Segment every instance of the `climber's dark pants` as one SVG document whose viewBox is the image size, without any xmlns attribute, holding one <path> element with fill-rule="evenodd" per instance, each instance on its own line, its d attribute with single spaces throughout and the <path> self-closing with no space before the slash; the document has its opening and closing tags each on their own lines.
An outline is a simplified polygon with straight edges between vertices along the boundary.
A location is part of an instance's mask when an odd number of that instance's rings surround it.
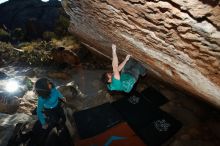
<svg viewBox="0 0 220 146">
<path fill-rule="evenodd" d="M 136 82 L 133 87 L 131 91 L 127 94 L 129 95 L 133 95 L 136 92 L 137 82 L 139 79 L 140 74 L 141 76 L 145 76 L 147 72 L 146 68 L 140 63 L 137 61 L 131 58 L 130 58 L 128 62 L 125 65 L 121 72 L 122 73 L 126 73 L 131 75 L 135 78 Z"/>
<path fill-rule="evenodd" d="M 135 60 L 131 58 L 131 60 L 130 58 L 128 62 L 127 62 L 122 70 L 122 73 L 127 73 L 133 76 L 136 80 L 137 81 L 140 75 L 143 76 L 145 75 L 147 70 L 144 68 L 142 64 Z"/>
<path fill-rule="evenodd" d="M 44 113 L 46 116 L 46 121 L 48 125 L 48 127 L 47 129 L 43 129 L 41 124 L 39 120 L 36 121 L 32 130 L 32 134 L 30 142 L 29 141 L 28 146 L 44 146 L 44 144 L 48 136 L 48 135 L 53 128 L 56 127 L 57 127 L 59 131 L 59 129 L 65 126 L 65 122 L 66 120 L 65 115 L 63 109 L 59 103 L 55 108 L 51 109 L 46 109 L 45 108 Z"/>
</svg>

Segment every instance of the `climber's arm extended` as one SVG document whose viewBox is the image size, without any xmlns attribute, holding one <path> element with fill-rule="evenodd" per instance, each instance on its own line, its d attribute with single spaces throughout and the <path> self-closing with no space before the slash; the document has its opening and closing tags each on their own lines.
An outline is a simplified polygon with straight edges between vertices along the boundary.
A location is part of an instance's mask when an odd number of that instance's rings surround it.
<svg viewBox="0 0 220 146">
<path fill-rule="evenodd" d="M 113 72 L 115 79 L 120 80 L 120 76 L 118 63 L 118 59 L 116 51 L 116 45 L 114 44 L 112 44 L 112 58 L 113 56 L 112 62 Z"/>
<path fill-rule="evenodd" d="M 131 55 L 127 55 L 123 62 L 118 66 L 119 73 L 121 71 L 129 59 Z"/>
</svg>

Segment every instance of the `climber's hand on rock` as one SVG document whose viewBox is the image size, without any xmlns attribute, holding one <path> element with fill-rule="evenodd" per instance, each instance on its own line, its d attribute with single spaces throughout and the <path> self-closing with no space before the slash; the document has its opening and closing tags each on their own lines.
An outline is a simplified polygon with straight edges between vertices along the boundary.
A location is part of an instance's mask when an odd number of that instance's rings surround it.
<svg viewBox="0 0 220 146">
<path fill-rule="evenodd" d="M 116 52 L 116 45 L 114 44 L 112 44 L 112 51 L 115 52 Z"/>
<path fill-rule="evenodd" d="M 126 57 L 126 61 L 128 61 L 130 59 L 131 55 L 127 55 Z"/>
</svg>

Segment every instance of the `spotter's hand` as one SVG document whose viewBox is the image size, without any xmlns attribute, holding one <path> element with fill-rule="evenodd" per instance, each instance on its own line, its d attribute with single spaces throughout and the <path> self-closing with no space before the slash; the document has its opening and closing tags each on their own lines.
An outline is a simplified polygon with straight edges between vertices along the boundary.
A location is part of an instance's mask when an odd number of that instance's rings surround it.
<svg viewBox="0 0 220 146">
<path fill-rule="evenodd" d="M 48 124 L 46 124 L 42 126 L 43 129 L 47 129 L 48 128 Z"/>
</svg>

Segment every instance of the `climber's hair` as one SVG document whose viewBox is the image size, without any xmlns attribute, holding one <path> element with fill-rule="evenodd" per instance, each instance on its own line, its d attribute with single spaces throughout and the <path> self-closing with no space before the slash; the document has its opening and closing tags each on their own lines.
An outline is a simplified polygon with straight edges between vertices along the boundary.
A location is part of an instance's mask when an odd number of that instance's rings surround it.
<svg viewBox="0 0 220 146">
<path fill-rule="evenodd" d="M 52 87 L 52 88 L 56 87 L 54 85 L 49 79 L 45 78 L 41 78 L 37 80 L 35 84 L 35 91 L 37 95 L 45 99 L 50 97 L 51 91 L 51 89 L 49 87 L 49 83 Z"/>
<path fill-rule="evenodd" d="M 102 76 L 102 78 L 101 79 L 104 84 L 109 84 L 108 79 L 109 81 L 108 73 L 110 72 L 105 72 Z"/>
</svg>

